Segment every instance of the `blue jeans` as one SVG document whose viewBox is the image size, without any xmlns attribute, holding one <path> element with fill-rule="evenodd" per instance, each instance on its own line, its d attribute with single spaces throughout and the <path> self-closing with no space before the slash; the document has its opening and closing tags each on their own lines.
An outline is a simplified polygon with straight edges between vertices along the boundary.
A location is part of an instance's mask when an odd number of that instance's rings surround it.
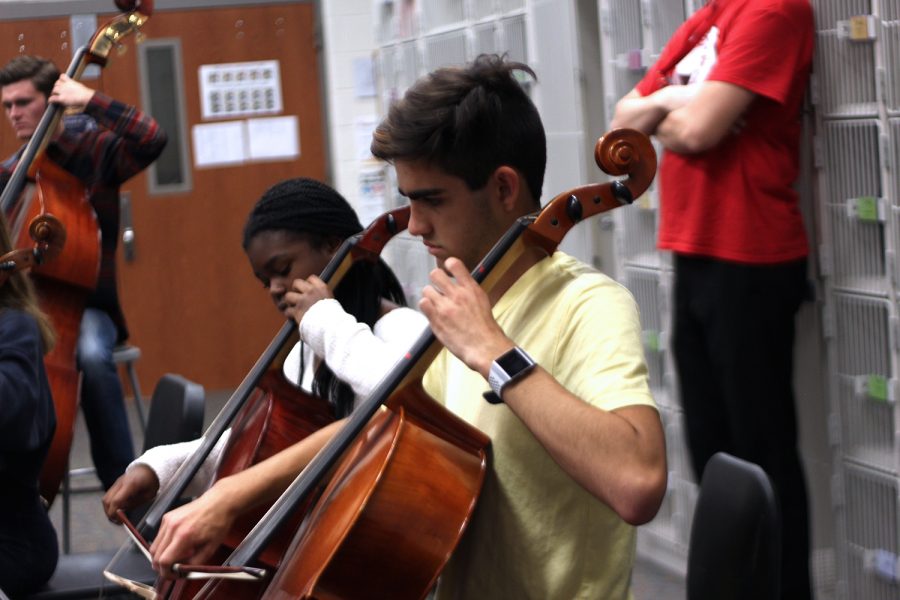
<svg viewBox="0 0 900 600">
<path fill-rule="evenodd" d="M 92 460 L 104 489 L 108 489 L 124 472 L 126 467 L 134 458 L 134 449 L 124 402 L 123 392 L 117 369 L 112 357 L 117 338 L 117 329 L 108 314 L 98 309 L 88 308 L 83 314 L 77 347 L 77 363 L 82 375 L 81 386 L 81 405 L 90 438 Z"/>
</svg>

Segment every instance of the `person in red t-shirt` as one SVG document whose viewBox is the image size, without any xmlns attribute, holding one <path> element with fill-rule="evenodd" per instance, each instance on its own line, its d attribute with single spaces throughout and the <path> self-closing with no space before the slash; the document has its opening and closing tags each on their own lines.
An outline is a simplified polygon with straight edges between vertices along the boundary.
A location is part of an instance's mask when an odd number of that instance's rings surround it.
<svg viewBox="0 0 900 600">
<path fill-rule="evenodd" d="M 801 106 L 812 61 L 814 34 L 812 10 L 808 0 L 711 0 L 676 31 L 656 63 L 634 89 L 617 103 L 612 127 L 632 127 L 655 136 L 665 149 L 660 170 L 659 248 L 673 251 L 676 277 L 674 347 L 692 464 L 698 480 L 708 459 L 717 451 L 725 451 L 761 465 L 772 479 L 781 501 L 783 532 L 782 596 L 793 599 L 810 598 L 808 509 L 803 470 L 798 451 L 792 376 L 793 320 L 805 293 L 808 244 L 793 184 L 798 174 Z"/>
</svg>

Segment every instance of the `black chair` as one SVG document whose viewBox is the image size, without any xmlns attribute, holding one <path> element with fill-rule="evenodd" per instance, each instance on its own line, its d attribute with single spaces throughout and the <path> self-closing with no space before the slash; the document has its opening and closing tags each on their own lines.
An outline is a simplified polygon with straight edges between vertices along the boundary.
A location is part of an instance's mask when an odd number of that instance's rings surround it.
<svg viewBox="0 0 900 600">
<path fill-rule="evenodd" d="M 158 445 L 174 443 L 195 439 L 201 435 L 203 426 L 205 395 L 203 387 L 178 375 L 166 374 L 159 380 L 152 396 L 144 439 L 144 451 Z M 61 554 L 56 570 L 44 588 L 27 598 L 27 600 L 68 600 L 104 597 L 115 598 L 121 594 L 125 597 L 133 597 L 117 585 L 107 581 L 103 575 L 103 570 L 112 560 L 117 550 L 110 550 L 86 553 Z M 134 549 L 123 553 L 115 565 L 117 574 L 142 583 L 152 584 L 156 577 L 144 555 Z"/>
<path fill-rule="evenodd" d="M 781 531 L 779 510 L 771 482 L 765 472 L 757 465 L 720 451 L 710 459 L 704 470 L 690 535 L 686 581 L 687 587 L 687 600 L 765 600 L 779 598 L 780 581 Z"/>
<path fill-rule="evenodd" d="M 171 444 L 196 439 L 202 435 L 203 428 L 205 392 L 202 386 L 175 374 L 164 374 L 156 385 L 151 401 L 144 438 L 143 452 L 158 445 Z"/>
<path fill-rule="evenodd" d="M 126 595 L 123 589 L 104 578 L 103 571 L 112 560 L 116 550 L 83 553 L 61 554 L 56 570 L 51 578 L 40 591 L 26 597 L 26 600 L 77 600 L 99 598 L 102 593 L 103 598 L 134 597 L 130 592 Z M 124 577 L 150 585 L 155 581 L 155 574 L 145 556 L 139 552 L 127 550 L 116 563 L 116 572 Z"/>
</svg>

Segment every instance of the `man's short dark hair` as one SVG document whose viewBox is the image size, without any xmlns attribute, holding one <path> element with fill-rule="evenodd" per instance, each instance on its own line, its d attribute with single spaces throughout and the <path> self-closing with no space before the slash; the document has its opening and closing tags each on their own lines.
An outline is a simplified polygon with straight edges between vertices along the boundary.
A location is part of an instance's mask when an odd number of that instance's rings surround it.
<svg viewBox="0 0 900 600">
<path fill-rule="evenodd" d="M 0 87 L 26 80 L 31 80 L 36 89 L 47 97 L 51 94 L 54 85 L 61 74 L 55 64 L 48 60 L 37 56 L 21 55 L 9 61 L 0 71 Z"/>
<path fill-rule="evenodd" d="M 404 160 L 413 161 L 422 160 L 464 180 L 471 190 L 481 189 L 498 166 L 508 165 L 521 172 L 535 202 L 539 203 L 546 164 L 546 137 L 537 109 L 513 73 L 520 71 L 535 78 L 533 71 L 525 64 L 507 61 L 498 55 L 481 55 L 467 66 L 441 68 L 420 79 L 409 88 L 402 98 L 391 106 L 387 116 L 375 130 L 371 150 L 375 157 L 388 161 Z"/>
</svg>

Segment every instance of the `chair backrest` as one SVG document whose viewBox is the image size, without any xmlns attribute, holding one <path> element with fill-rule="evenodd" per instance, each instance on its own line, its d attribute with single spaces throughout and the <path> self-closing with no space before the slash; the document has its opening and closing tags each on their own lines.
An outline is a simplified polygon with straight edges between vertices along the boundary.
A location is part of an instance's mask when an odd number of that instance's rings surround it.
<svg viewBox="0 0 900 600">
<path fill-rule="evenodd" d="M 24 597 L 19 597 L 19 600 L 84 600 L 100 598 L 134 598 L 132 594 L 125 594 L 121 587 L 109 581 L 104 577 L 103 572 L 116 555 L 117 550 L 103 550 L 94 552 L 67 554 L 61 554 L 55 572 L 42 589 L 35 593 Z M 145 556 L 134 550 L 123 553 L 117 557 L 116 573 L 129 579 L 152 585 L 156 575 Z M 0 600 L 8 600 L 1 593 Z"/>
<path fill-rule="evenodd" d="M 711 458 L 704 469 L 690 536 L 686 582 L 687 586 L 687 600 L 765 600 L 778 598 L 780 583 L 781 529 L 779 510 L 771 480 L 759 466 L 720 451 Z"/>
<path fill-rule="evenodd" d="M 202 386 L 175 374 L 164 374 L 155 387 L 151 400 L 144 440 L 143 452 L 156 446 L 181 442 L 199 438 L 203 430 L 205 392 Z"/>
</svg>

